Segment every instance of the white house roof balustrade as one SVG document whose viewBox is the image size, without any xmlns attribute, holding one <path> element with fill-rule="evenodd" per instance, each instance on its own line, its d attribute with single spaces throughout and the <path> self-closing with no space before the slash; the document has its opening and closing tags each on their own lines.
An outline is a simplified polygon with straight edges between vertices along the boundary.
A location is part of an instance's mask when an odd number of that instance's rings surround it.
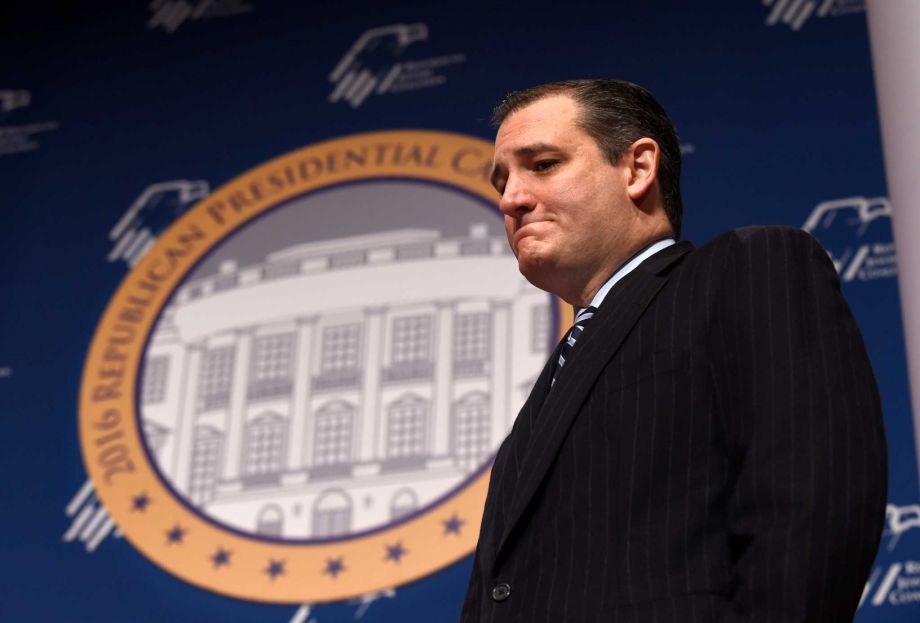
<svg viewBox="0 0 920 623">
<path fill-rule="evenodd" d="M 361 532 L 406 517 L 439 499 L 475 473 L 499 446 L 524 398 L 520 388 L 536 376 L 547 353 L 533 342 L 548 343 L 549 323 L 533 324 L 546 316 L 550 297 L 530 286 L 520 275 L 502 236 L 490 233 L 486 225 L 472 223 L 464 235 L 444 235 L 436 228 L 403 228 L 290 244 L 280 249 L 266 248 L 260 257 L 218 250 L 208 266 L 181 286 L 156 327 L 145 356 L 149 388 L 143 388 L 142 415 L 159 471 L 193 508 L 216 521 L 247 533 L 287 539 L 320 539 Z"/>
<path fill-rule="evenodd" d="M 223 273 L 189 283 L 181 288 L 176 299 L 176 316 L 184 340 L 189 341 L 238 327 L 242 315 L 251 323 L 259 324 L 285 317 L 324 312 L 335 308 L 358 309 L 371 303 L 377 305 L 404 304 L 415 301 L 430 301 L 436 297 L 505 299 L 512 293 L 529 287 L 509 257 L 506 240 L 496 238 L 436 239 L 438 231 L 402 230 L 366 237 L 374 246 L 359 247 L 352 242 L 340 241 L 305 244 L 272 255 L 275 259 L 260 265 L 239 268 L 229 261 L 222 266 Z M 431 257 L 407 259 L 398 255 L 399 245 L 431 243 Z M 331 249 L 338 253 L 363 252 L 363 262 L 338 269 L 333 267 Z M 267 278 L 273 263 L 287 263 L 300 261 L 300 269 L 281 278 Z M 230 274 L 238 274 L 237 287 L 219 290 L 215 285 Z M 469 242 L 487 243 L 475 246 Z M 424 270 L 418 266 L 423 260 Z"/>
</svg>

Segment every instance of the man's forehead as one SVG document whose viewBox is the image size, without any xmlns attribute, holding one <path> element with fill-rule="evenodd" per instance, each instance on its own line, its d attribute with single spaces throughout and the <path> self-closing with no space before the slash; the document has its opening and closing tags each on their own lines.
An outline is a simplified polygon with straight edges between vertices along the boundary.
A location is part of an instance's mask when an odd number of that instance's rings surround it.
<svg viewBox="0 0 920 623">
<path fill-rule="evenodd" d="M 531 142 L 545 140 L 542 136 L 565 134 L 578 129 L 576 122 L 580 111 L 578 104 L 569 95 L 559 94 L 544 97 L 528 104 L 519 109 L 512 112 L 505 118 L 498 130 L 496 137 L 496 146 L 500 143 L 505 144 L 519 140 Z"/>
<path fill-rule="evenodd" d="M 493 174 L 505 169 L 511 159 L 532 156 L 540 152 L 573 148 L 584 133 L 577 123 L 580 110 L 576 102 L 567 95 L 552 95 L 535 101 L 508 115 L 499 128 L 496 136 L 493 163 Z"/>
</svg>

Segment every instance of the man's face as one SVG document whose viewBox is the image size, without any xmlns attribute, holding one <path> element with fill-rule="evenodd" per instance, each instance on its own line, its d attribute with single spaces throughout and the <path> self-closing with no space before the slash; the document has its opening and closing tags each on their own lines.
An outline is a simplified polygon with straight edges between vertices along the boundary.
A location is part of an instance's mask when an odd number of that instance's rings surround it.
<svg viewBox="0 0 920 623">
<path fill-rule="evenodd" d="M 628 167 L 609 163 L 594 140 L 576 124 L 580 106 L 567 95 L 556 95 L 541 99 L 509 115 L 502 124 L 496 136 L 493 176 L 493 184 L 502 195 L 500 205 L 510 246 L 518 260 L 521 273 L 536 286 L 555 293 L 572 304 L 586 304 L 584 296 L 596 291 L 617 267 L 631 255 L 638 214 L 626 191 L 630 173 Z"/>
</svg>

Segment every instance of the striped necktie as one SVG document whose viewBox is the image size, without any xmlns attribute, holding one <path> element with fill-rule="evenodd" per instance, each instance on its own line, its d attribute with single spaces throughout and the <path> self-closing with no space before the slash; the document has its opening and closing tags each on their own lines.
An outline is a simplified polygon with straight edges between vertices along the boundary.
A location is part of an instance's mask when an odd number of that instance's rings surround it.
<svg viewBox="0 0 920 623">
<path fill-rule="evenodd" d="M 570 356 L 575 345 L 578 339 L 581 335 L 587 323 L 593 316 L 597 310 L 597 307 L 590 306 L 583 309 L 576 315 L 573 326 L 567 334 L 559 355 L 555 372 L 551 382 L 551 387 L 555 382 L 556 378 Z"/>
</svg>

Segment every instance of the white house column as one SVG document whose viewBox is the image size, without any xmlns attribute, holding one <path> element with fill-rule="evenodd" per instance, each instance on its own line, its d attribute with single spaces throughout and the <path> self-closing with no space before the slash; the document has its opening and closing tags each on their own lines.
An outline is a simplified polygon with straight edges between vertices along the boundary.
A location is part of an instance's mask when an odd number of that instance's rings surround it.
<svg viewBox="0 0 920 623">
<path fill-rule="evenodd" d="M 235 352 L 230 395 L 230 400 L 225 439 L 222 476 L 224 480 L 234 480 L 239 479 L 242 455 L 242 438 L 245 421 L 246 400 L 248 387 L 250 363 L 250 357 L 254 328 L 236 330 Z"/>
<path fill-rule="evenodd" d="M 157 463 L 169 470 L 173 471 L 178 451 L 178 437 L 180 422 L 182 417 L 183 401 L 184 397 L 183 390 L 187 372 L 188 347 L 180 342 L 174 342 L 164 351 L 169 357 L 166 391 L 163 402 L 155 412 L 162 416 L 168 429 L 162 446 L 156 456 Z"/>
<path fill-rule="evenodd" d="M 314 420 L 310 408 L 312 384 L 311 357 L 318 315 L 297 319 L 297 348 L 293 380 L 293 396 L 287 454 L 287 467 L 289 471 L 300 470 L 312 463 L 312 431 Z"/>
<path fill-rule="evenodd" d="M 185 383 L 177 425 L 174 432 L 175 440 L 172 470 L 175 486 L 182 491 L 188 491 L 192 452 L 193 448 L 197 407 L 198 382 L 203 348 L 202 343 L 187 346 L 186 367 L 184 377 Z"/>
<path fill-rule="evenodd" d="M 490 411 L 492 426 L 491 442 L 493 447 L 497 447 L 507 434 L 514 416 L 510 411 L 508 398 L 510 373 L 509 369 L 510 359 L 511 330 L 510 321 L 510 301 L 494 301 L 492 305 L 492 327 L 490 385 Z"/>
<path fill-rule="evenodd" d="M 358 451 L 358 462 L 366 462 L 375 461 L 378 457 L 375 451 L 375 439 L 381 436 L 383 418 L 380 413 L 380 371 L 384 364 L 383 347 L 384 330 L 383 326 L 385 307 L 365 308 L 365 325 L 364 329 L 365 349 L 361 399 L 359 423 L 357 423 Z"/>
<path fill-rule="evenodd" d="M 453 342 L 455 311 L 455 304 L 451 302 L 437 302 L 437 349 L 435 363 L 435 371 L 432 428 L 433 437 L 432 456 L 439 457 L 447 455 L 450 449 L 450 430 L 452 398 L 453 364 L 454 357 L 453 348 Z"/>
</svg>

